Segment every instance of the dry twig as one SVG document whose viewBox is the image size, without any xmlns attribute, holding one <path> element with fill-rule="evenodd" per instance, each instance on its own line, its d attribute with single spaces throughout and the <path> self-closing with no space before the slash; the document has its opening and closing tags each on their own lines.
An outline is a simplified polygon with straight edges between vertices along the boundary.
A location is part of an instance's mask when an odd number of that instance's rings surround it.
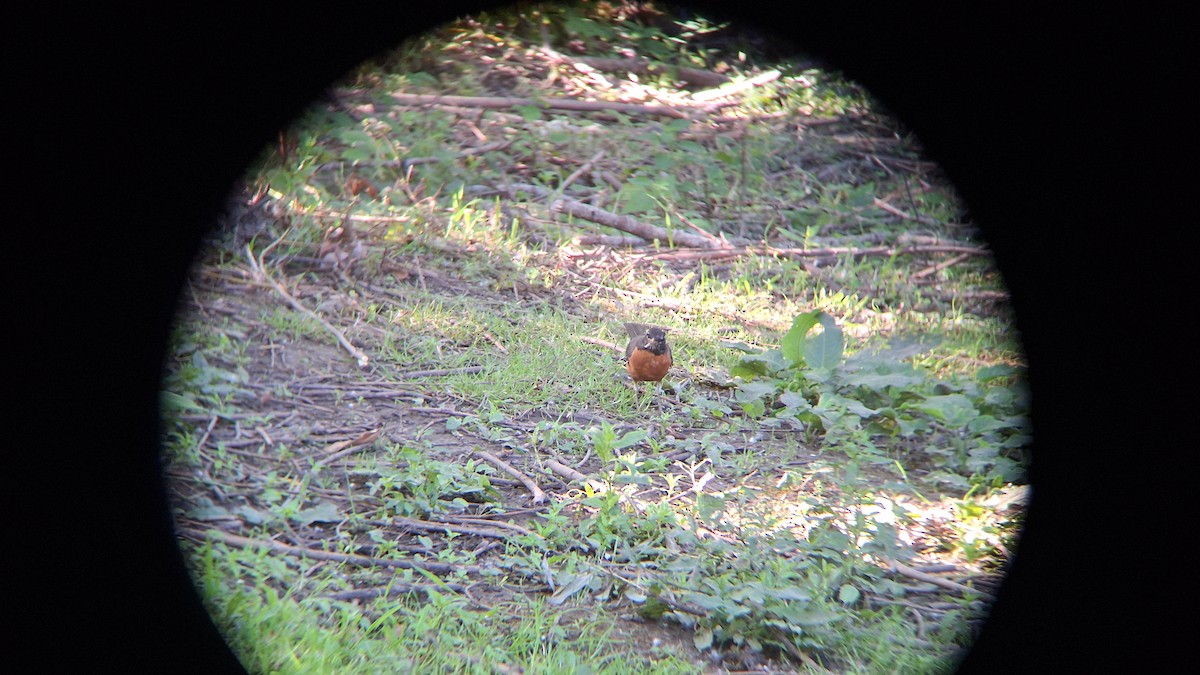
<svg viewBox="0 0 1200 675">
<path fill-rule="evenodd" d="M 584 483 L 588 483 L 590 479 L 586 475 L 554 459 L 546 460 L 545 465 L 555 473 L 573 482 Z M 598 481 L 593 481 L 596 485 L 600 485 Z"/>
<path fill-rule="evenodd" d="M 971 255 L 964 253 L 937 264 L 931 266 L 912 274 L 911 279 L 922 279 L 961 262 L 967 260 Z"/>
<path fill-rule="evenodd" d="M 550 210 L 568 213 L 573 216 L 630 233 L 649 241 L 672 242 L 676 245 L 707 249 L 711 249 L 724 244 L 710 235 L 704 237 L 686 232 L 676 231 L 672 232 L 628 216 L 613 213 L 567 197 L 555 197 L 555 192 L 535 185 L 517 183 L 496 189 L 510 199 L 515 199 L 520 192 L 528 193 L 543 199 L 551 199 Z M 483 191 L 488 188 L 475 188 Z"/>
<path fill-rule="evenodd" d="M 509 535 L 490 528 L 483 528 L 447 522 L 441 522 L 425 521 L 398 516 L 394 516 L 392 520 L 394 524 L 401 527 L 425 531 L 444 532 L 454 532 L 490 538 L 507 539 Z M 522 529 L 524 534 L 533 534 L 527 530 Z M 494 522 L 488 525 L 496 525 Z"/>
<path fill-rule="evenodd" d="M 289 294 L 284 287 L 273 279 L 267 272 L 262 258 L 255 256 L 249 242 L 245 248 L 246 254 L 252 269 L 256 277 L 267 282 L 290 306 L 313 319 L 334 336 L 342 347 L 346 349 L 356 360 L 359 367 L 364 368 L 369 364 L 369 357 L 349 341 L 342 332 L 333 326 L 320 315 L 306 307 Z M 263 254 L 275 246 L 274 242 Z"/>
<path fill-rule="evenodd" d="M 679 66 L 656 64 L 645 60 L 629 58 L 573 57 L 554 50 L 542 47 L 539 51 L 553 62 L 571 66 L 585 74 L 592 70 L 611 72 L 626 72 L 644 75 L 667 71 L 674 73 L 685 83 L 701 86 L 717 86 L 730 81 L 727 76 L 710 71 Z"/>
<path fill-rule="evenodd" d="M 273 541 L 254 539 L 212 529 L 203 532 L 188 528 L 179 528 L 178 533 L 182 536 L 201 543 L 214 540 L 236 548 L 259 548 L 278 553 L 316 560 L 320 560 L 352 564 L 364 567 L 391 567 L 405 569 L 420 569 L 436 574 L 447 574 L 462 572 L 478 574 L 482 572 L 482 567 L 471 565 L 455 565 L 426 561 L 416 562 L 412 561 L 376 558 L 365 556 L 338 553 L 289 545 Z"/>
<path fill-rule="evenodd" d="M 963 594 L 975 595 L 987 601 L 993 601 L 997 598 L 992 594 L 928 574 L 914 569 L 897 561 L 892 561 L 891 565 L 893 570 L 908 577 L 929 583 L 944 589 L 953 591 Z"/>
<path fill-rule="evenodd" d="M 325 465 L 351 454 L 369 448 L 374 441 L 380 436 L 381 427 L 365 432 L 355 439 L 340 441 L 332 444 L 325 450 L 330 455 L 317 459 L 313 465 Z"/>
<path fill-rule="evenodd" d="M 476 450 L 475 454 L 496 466 L 521 482 L 531 493 L 531 503 L 535 505 L 541 504 L 545 502 L 547 498 L 545 494 L 537 484 L 524 474 L 504 461 L 485 451 L 480 450 Z"/>
<path fill-rule="evenodd" d="M 525 106 L 535 106 L 540 108 L 579 111 L 615 111 L 634 114 L 660 115 L 684 120 L 688 116 L 673 106 L 650 104 L 638 104 L 602 101 L 583 101 L 565 98 L 548 98 L 538 99 L 514 97 L 480 97 L 445 95 L 428 95 L 391 93 L 392 98 L 402 105 L 424 106 L 429 105 L 451 105 L 469 107 L 504 109 Z"/>
<path fill-rule="evenodd" d="M 917 253 L 957 253 L 973 256 L 985 256 L 991 253 L 985 248 L 960 245 L 930 245 L 859 247 L 789 248 L 777 248 L 767 244 L 718 248 L 700 247 L 645 253 L 646 258 L 679 260 L 714 259 L 730 259 L 750 255 L 764 255 L 782 258 L 797 259 L 844 256 L 848 257 L 881 256 L 887 257 Z"/>
<path fill-rule="evenodd" d="M 770 70 L 743 81 L 725 84 L 715 88 L 695 93 L 691 98 L 699 102 L 707 102 L 733 95 L 742 91 L 776 80 L 781 76 L 781 72 L 777 70 Z"/>
<path fill-rule="evenodd" d="M 394 374 L 400 379 L 412 379 L 428 377 L 437 377 L 458 374 L 472 374 L 484 371 L 484 366 L 470 366 L 457 368 L 424 370 L 403 372 Z"/>
</svg>

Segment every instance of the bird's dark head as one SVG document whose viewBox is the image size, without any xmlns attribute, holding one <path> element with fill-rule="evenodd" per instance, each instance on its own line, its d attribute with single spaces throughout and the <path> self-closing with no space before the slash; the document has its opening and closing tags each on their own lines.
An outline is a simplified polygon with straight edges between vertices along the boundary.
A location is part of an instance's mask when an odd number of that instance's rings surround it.
<svg viewBox="0 0 1200 675">
<path fill-rule="evenodd" d="M 639 348 L 649 351 L 655 354 L 663 354 L 667 349 L 666 336 L 666 332 L 663 328 L 655 327 L 649 327 L 639 341 Z"/>
</svg>

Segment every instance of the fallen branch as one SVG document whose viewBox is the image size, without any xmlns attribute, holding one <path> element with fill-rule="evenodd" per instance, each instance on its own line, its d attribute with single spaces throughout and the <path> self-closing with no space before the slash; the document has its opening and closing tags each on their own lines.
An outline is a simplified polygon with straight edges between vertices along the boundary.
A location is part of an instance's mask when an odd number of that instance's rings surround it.
<svg viewBox="0 0 1200 675">
<path fill-rule="evenodd" d="M 556 473 L 572 481 L 578 481 L 583 482 L 587 480 L 587 476 L 568 466 L 567 466 L 556 460 L 546 460 L 545 464 Z"/>
<path fill-rule="evenodd" d="M 776 636 L 776 643 L 782 647 L 784 651 L 797 660 L 804 664 L 809 672 L 832 675 L 833 672 L 823 667 L 794 643 L 794 636 L 790 632 L 778 627 L 773 627 L 769 630 Z"/>
<path fill-rule="evenodd" d="M 330 445 L 325 451 L 330 455 L 317 459 L 314 463 L 314 467 L 318 465 L 325 465 L 349 455 L 367 448 L 380 436 L 381 427 L 365 432 L 355 439 L 336 442 Z"/>
<path fill-rule="evenodd" d="M 333 211 L 315 210 L 304 214 L 314 218 L 326 219 L 347 220 L 353 222 L 376 223 L 405 223 L 412 222 L 413 217 L 408 215 L 400 216 L 380 216 L 356 214 L 349 214 Z"/>
<path fill-rule="evenodd" d="M 425 531 L 442 532 L 454 532 L 490 538 L 505 539 L 509 538 L 508 534 L 494 530 L 446 522 L 438 522 L 426 521 L 399 516 L 394 516 L 392 520 L 393 524 L 406 528 Z M 525 529 L 525 533 L 531 534 Z"/>
<path fill-rule="evenodd" d="M 623 352 L 624 347 L 611 342 L 585 335 L 576 335 L 572 338 L 591 344 L 605 348 L 619 354 Z"/>
<path fill-rule="evenodd" d="M 937 264 L 933 265 L 915 273 L 910 277 L 913 279 L 921 279 L 931 275 L 968 259 L 970 256 L 964 253 Z"/>
<path fill-rule="evenodd" d="M 743 81 L 729 83 L 716 88 L 698 92 L 692 95 L 692 99 L 699 102 L 706 102 L 733 95 L 747 89 L 759 86 L 777 79 L 781 76 L 781 72 L 777 70 L 770 70 Z"/>
<path fill-rule="evenodd" d="M 433 414 L 442 414 L 463 417 L 478 417 L 475 414 L 444 407 L 427 407 L 413 406 L 410 410 L 414 412 Z"/>
<path fill-rule="evenodd" d="M 349 398 L 380 399 L 395 399 L 416 394 L 416 390 L 399 389 L 394 387 L 384 388 L 376 388 L 372 383 L 365 383 L 342 385 L 330 385 L 314 383 L 299 383 L 295 385 L 297 391 L 311 392 L 315 395 L 322 396 L 345 396 Z"/>
<path fill-rule="evenodd" d="M 480 97 L 445 95 L 428 95 L 391 93 L 391 97 L 402 105 L 424 106 L 429 105 L 444 105 L 496 109 L 514 108 L 524 106 L 534 106 L 539 108 L 578 111 L 612 111 L 635 114 L 657 115 L 686 120 L 687 115 L 674 107 L 654 104 L 637 104 L 602 101 L 585 101 L 563 98 L 547 98 L 539 99 L 515 97 Z"/>
<path fill-rule="evenodd" d="M 575 239 L 575 243 L 579 245 L 590 246 L 600 245 L 612 248 L 629 248 L 642 247 L 647 244 L 646 240 L 636 236 L 614 235 L 581 235 Z"/>
<path fill-rule="evenodd" d="M 664 228 L 654 226 L 631 217 L 617 214 L 597 208 L 567 197 L 556 197 L 554 191 L 530 184 L 512 184 L 496 189 L 510 199 L 516 199 L 519 193 L 524 192 L 545 199 L 551 199 L 550 210 L 556 212 L 564 212 L 576 217 L 620 230 L 637 236 L 648 241 L 660 241 L 690 247 L 711 249 L 722 244 L 718 240 L 680 231 L 669 232 Z"/>
<path fill-rule="evenodd" d="M 694 223 L 680 212 L 674 212 L 675 217 L 692 229 L 697 232 L 699 236 L 709 240 L 711 246 L 723 247 L 729 245 L 728 242 L 708 232 Z"/>
<path fill-rule="evenodd" d="M 487 452 L 476 449 L 475 454 L 496 466 L 510 475 L 522 483 L 531 494 L 531 503 L 535 505 L 544 503 L 547 499 L 545 494 L 536 483 L 524 474 L 502 460 Z"/>
<path fill-rule="evenodd" d="M 395 373 L 395 376 L 400 379 L 413 379 L 427 377 L 435 377 L 459 374 L 472 374 L 484 371 L 484 366 L 471 366 L 458 368 L 412 371 Z"/>
<path fill-rule="evenodd" d="M 248 242 L 245 249 L 250 265 L 256 277 L 266 281 L 285 301 L 295 309 L 315 320 L 329 332 L 333 334 L 340 345 L 348 351 L 356 360 L 360 368 L 365 368 L 369 362 L 369 358 L 366 354 L 350 343 L 344 334 L 315 312 L 306 307 L 294 298 L 277 282 L 268 274 L 262 258 L 256 258 Z"/>
<path fill-rule="evenodd" d="M 590 170 L 594 163 L 598 161 L 604 157 L 606 151 L 602 149 L 566 178 L 558 188 L 558 192 L 561 193 L 583 174 Z"/>
<path fill-rule="evenodd" d="M 627 72 L 643 75 L 665 72 L 677 74 L 679 79 L 686 83 L 701 86 L 714 87 L 729 81 L 729 77 L 711 71 L 679 66 L 659 64 L 644 60 L 627 58 L 583 57 L 573 57 L 548 48 L 542 48 L 538 51 L 555 63 L 569 65 L 582 72 L 587 73 L 589 69 L 607 72 Z M 583 64 L 584 68 L 578 66 Z"/>
<path fill-rule="evenodd" d="M 549 459 L 544 464 L 555 473 L 571 482 L 578 483 L 582 485 L 589 485 L 598 493 L 602 493 L 607 491 L 606 487 L 601 481 L 590 478 L 586 475 L 554 459 Z"/>
<path fill-rule="evenodd" d="M 268 540 L 253 539 L 213 529 L 202 532 L 186 528 L 179 528 L 179 535 L 200 543 L 216 540 L 236 548 L 255 548 L 268 550 L 277 553 L 311 559 L 352 564 L 364 567 L 387 567 L 424 570 L 436 574 L 448 574 L 460 572 L 478 574 L 483 572 L 483 567 L 472 565 L 456 565 L 423 561 L 419 562 L 368 557 L 299 547 Z"/>
<path fill-rule="evenodd" d="M 783 258 L 798 259 L 843 256 L 853 257 L 872 256 L 883 256 L 887 257 L 917 253 L 958 253 L 972 256 L 977 255 L 986 256 L 991 254 L 986 248 L 959 245 L 930 245 L 859 247 L 829 247 L 809 249 L 803 248 L 778 248 L 768 245 L 754 245 L 750 246 L 714 248 L 697 246 L 691 250 L 683 249 L 647 253 L 645 257 L 658 258 L 668 258 L 676 260 L 713 259 L 727 259 L 750 255 L 766 255 Z"/>
<path fill-rule="evenodd" d="M 873 206 L 891 214 L 906 220 L 909 220 L 932 226 L 942 226 L 963 227 L 958 223 L 947 223 L 923 214 L 911 214 L 880 199 L 874 197 L 873 202 Z"/>
<path fill-rule="evenodd" d="M 436 521 L 427 521 L 433 523 L 448 523 L 463 526 L 481 525 L 504 530 L 510 530 L 519 534 L 537 537 L 535 533 L 528 529 L 509 522 L 480 517 L 462 516 L 457 516 L 446 514 Z M 541 512 L 541 508 L 521 510 L 515 513 L 528 512 Z M 514 512 L 492 514 L 498 517 L 514 515 Z"/>
<path fill-rule="evenodd" d="M 891 566 L 894 571 L 914 579 L 935 585 L 941 588 L 957 592 L 962 594 L 975 595 L 985 600 L 992 601 L 996 599 L 992 594 L 922 572 L 896 561 L 892 561 Z"/>
</svg>

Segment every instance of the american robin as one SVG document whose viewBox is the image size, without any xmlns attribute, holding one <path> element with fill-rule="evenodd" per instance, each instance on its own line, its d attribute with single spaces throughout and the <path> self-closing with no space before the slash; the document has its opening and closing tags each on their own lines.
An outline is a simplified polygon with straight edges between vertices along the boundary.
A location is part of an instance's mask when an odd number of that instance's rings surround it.
<svg viewBox="0 0 1200 675">
<path fill-rule="evenodd" d="M 626 349 L 627 369 L 634 382 L 653 381 L 658 382 L 662 381 L 672 364 L 671 350 L 666 340 L 666 329 L 635 323 L 625 323 L 624 326 L 631 338 Z"/>
</svg>

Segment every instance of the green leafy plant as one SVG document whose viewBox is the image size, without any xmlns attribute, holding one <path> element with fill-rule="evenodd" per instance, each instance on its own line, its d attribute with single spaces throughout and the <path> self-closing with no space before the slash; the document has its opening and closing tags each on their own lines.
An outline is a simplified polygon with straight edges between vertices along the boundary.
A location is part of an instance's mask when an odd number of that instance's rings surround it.
<svg viewBox="0 0 1200 675">
<path fill-rule="evenodd" d="M 616 458 L 615 452 L 631 447 L 646 440 L 648 436 L 644 430 L 632 430 L 618 437 L 611 423 L 605 422 L 590 431 L 589 437 L 598 456 L 606 463 L 612 463 Z"/>
<path fill-rule="evenodd" d="M 408 517 L 427 517 L 431 514 L 464 512 L 473 502 L 484 502 L 492 489 L 485 467 L 470 460 L 465 465 L 428 458 L 421 450 L 403 445 L 395 451 L 397 458 L 405 463 L 403 467 L 380 475 L 368 483 L 369 494 L 381 498 L 386 515 L 400 515 Z"/>
<path fill-rule="evenodd" d="M 939 340 L 927 335 L 901 337 L 876 350 L 866 350 L 845 359 L 843 334 L 832 316 L 817 310 L 796 316 L 778 349 L 743 355 L 730 373 L 744 379 L 735 398 L 748 416 L 793 420 L 854 456 L 865 453 L 881 463 L 888 461 L 879 451 L 875 439 L 906 439 L 912 444 L 921 444 L 925 457 L 935 465 L 934 479 L 965 488 L 971 476 L 1008 481 L 1019 479 L 1023 471 L 1022 449 L 1029 439 L 1026 418 L 1027 403 L 1016 369 L 994 369 L 981 372 L 976 381 L 938 380 L 902 361 L 934 349 Z"/>
</svg>

